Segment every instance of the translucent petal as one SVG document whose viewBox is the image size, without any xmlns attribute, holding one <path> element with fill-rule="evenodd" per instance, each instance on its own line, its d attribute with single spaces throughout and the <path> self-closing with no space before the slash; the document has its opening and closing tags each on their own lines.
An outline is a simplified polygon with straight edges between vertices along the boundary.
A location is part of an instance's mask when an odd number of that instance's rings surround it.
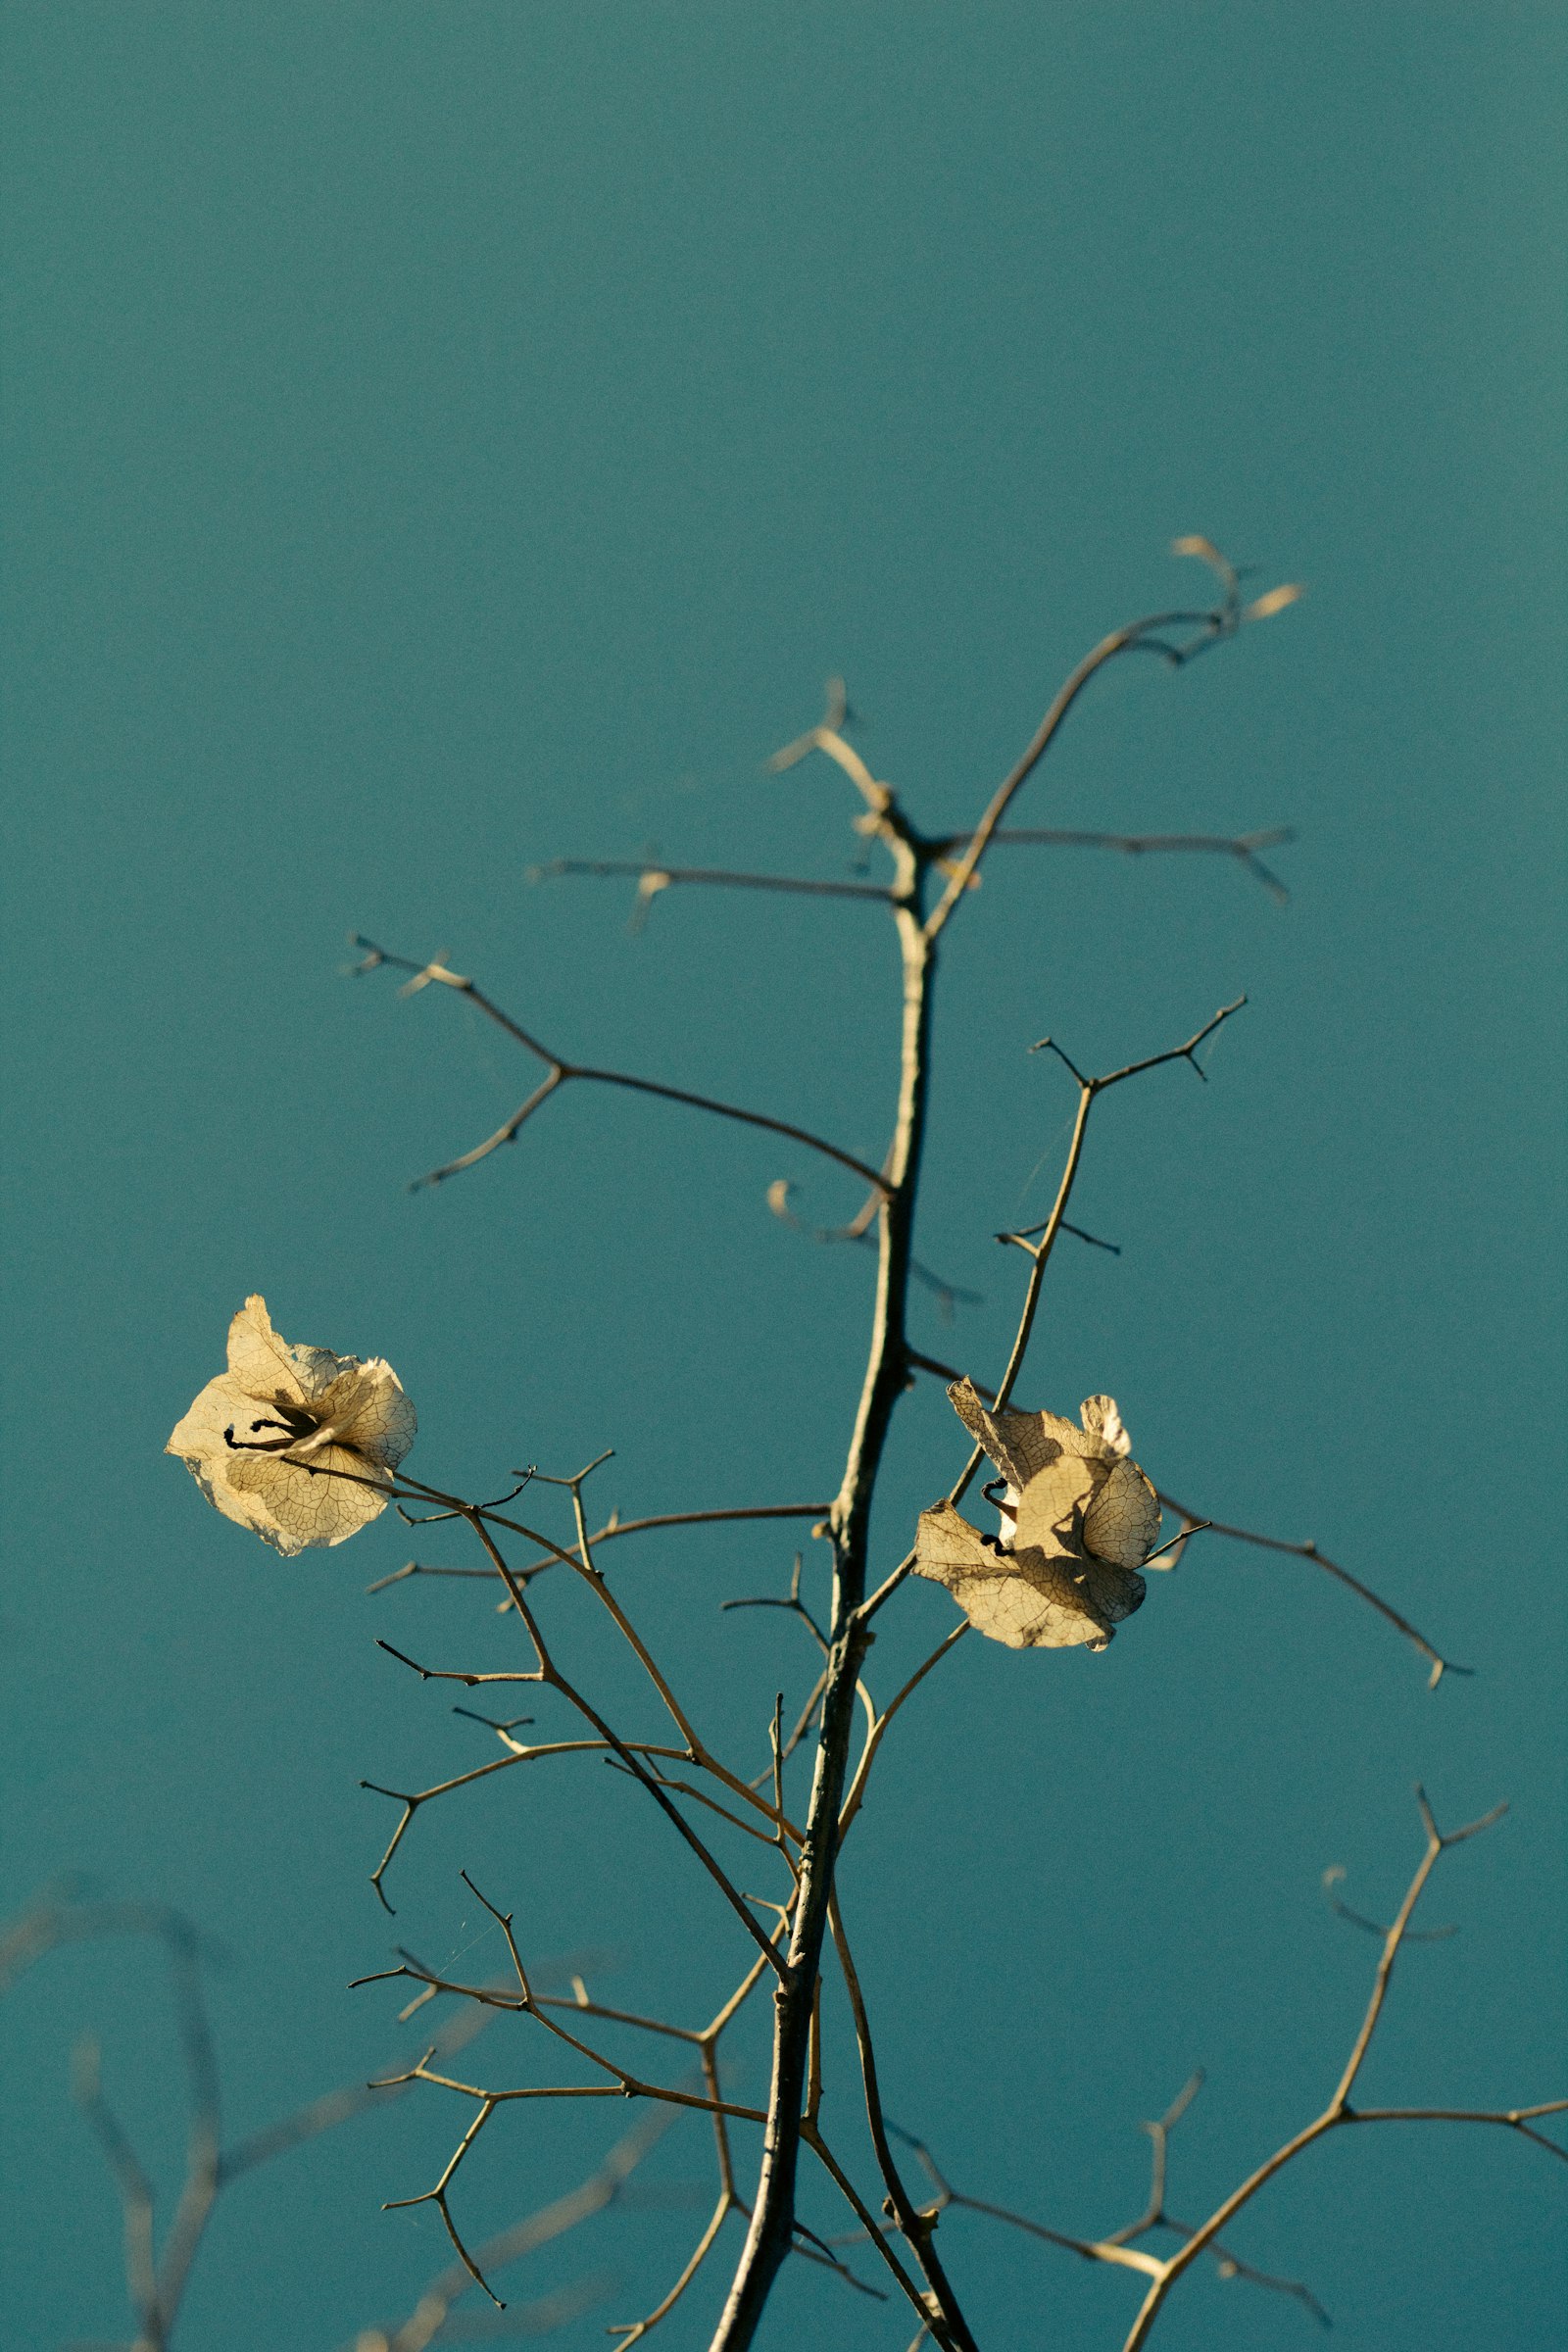
<svg viewBox="0 0 1568 2352">
<path fill-rule="evenodd" d="M 1131 1442 L 1121 1420 L 1115 1399 L 1105 1395 L 1097 1395 L 1083 1400 L 1081 1407 L 1082 1425 L 1087 1435 L 1096 1440 L 1107 1454 L 1118 1457 L 1125 1457 L 1131 1451 Z"/>
<path fill-rule="evenodd" d="M 1142 1470 L 1128 1459 L 1116 1462 L 1082 1519 L 1082 1542 L 1088 1552 L 1127 1570 L 1140 1567 L 1157 1540 L 1161 1523 L 1161 1509 L 1152 1488 Z"/>
<path fill-rule="evenodd" d="M 1103 1464 L 1063 1453 L 1029 1480 L 1022 1493 L 1017 1509 L 1014 1543 L 1016 1549 L 1036 1547 L 1048 1553 L 1081 1553 L 1083 1516 L 1107 1474 Z"/>
<path fill-rule="evenodd" d="M 415 1409 L 390 1366 L 381 1358 L 359 1363 L 358 1359 L 332 1359 L 348 1365 L 316 1401 L 313 1408 L 337 1440 L 356 1448 L 371 1462 L 391 1470 L 408 1450 L 416 1431 Z"/>
<path fill-rule="evenodd" d="M 1076 1425 L 1046 1412 L 1024 1413 L 1005 1408 L 995 1414 L 987 1409 L 971 1382 L 966 1377 L 949 1387 L 948 1394 L 959 1417 L 1012 1486 L 1022 1489 L 1032 1477 L 1054 1461 L 1062 1451 L 1079 1457 L 1091 1449 L 1091 1443 Z"/>
<path fill-rule="evenodd" d="M 230 1426 L 245 1431 L 258 1412 L 258 1399 L 227 1374 L 208 1383 L 172 1434 L 165 1450 L 183 1460 L 208 1500 L 224 1515 L 271 1542 L 272 1516 L 257 1497 L 236 1490 L 229 1479 L 232 1465 L 245 1458 L 228 1448 L 223 1431 Z"/>
<path fill-rule="evenodd" d="M 235 1454 L 228 1475 L 228 1488 L 252 1506 L 256 1515 L 250 1522 L 263 1539 L 287 1556 L 308 1547 L 337 1545 L 380 1514 L 388 1498 L 385 1492 L 365 1483 L 375 1475 L 371 1466 L 359 1454 L 329 1445 L 303 1464 L 284 1455 Z"/>
<path fill-rule="evenodd" d="M 1036 1548 L 1003 1554 L 946 1501 L 921 1515 L 917 1527 L 914 1572 L 945 1587 L 980 1633 L 1012 1648 L 1085 1645 L 1098 1650 L 1109 1643 L 1114 1623 L 1136 1609 L 1144 1595 L 1143 1580 L 1098 1563 L 1072 1560 L 1065 1554 L 1051 1556 Z"/>
<path fill-rule="evenodd" d="M 229 1373 L 255 1397 L 283 1396 L 294 1402 L 310 1402 L 321 1394 L 353 1359 L 340 1359 L 327 1350 L 284 1343 L 273 1331 L 264 1298 L 253 1294 L 233 1319 L 228 1331 L 227 1355 Z"/>
</svg>

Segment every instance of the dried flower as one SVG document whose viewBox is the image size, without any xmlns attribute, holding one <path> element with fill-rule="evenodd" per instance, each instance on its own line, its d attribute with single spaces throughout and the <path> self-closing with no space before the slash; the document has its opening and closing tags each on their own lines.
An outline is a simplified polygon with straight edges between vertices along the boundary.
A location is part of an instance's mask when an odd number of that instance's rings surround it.
<svg viewBox="0 0 1568 2352">
<path fill-rule="evenodd" d="M 165 1450 L 183 1460 L 214 1506 L 284 1554 L 341 1543 L 383 1511 L 388 1496 L 383 1488 L 415 1438 L 416 1414 L 389 1364 L 285 1343 L 273 1331 L 264 1298 L 253 1295 L 229 1324 L 226 1373 L 209 1382 L 172 1434 Z"/>
<path fill-rule="evenodd" d="M 1010 1646 L 1107 1646 L 1116 1623 L 1136 1611 L 1146 1595 L 1142 1568 L 1157 1539 L 1162 1514 L 1153 1488 L 1130 1456 L 1130 1443 L 1113 1399 L 1100 1395 L 1083 1401 L 1080 1427 L 1047 1412 L 987 1411 L 972 1384 L 964 1378 L 948 1390 L 956 1412 L 996 1463 L 1005 1487 L 998 1499 L 1002 1537 L 989 1539 L 945 1501 L 920 1515 L 914 1572 L 946 1586 L 978 1631 Z"/>
</svg>

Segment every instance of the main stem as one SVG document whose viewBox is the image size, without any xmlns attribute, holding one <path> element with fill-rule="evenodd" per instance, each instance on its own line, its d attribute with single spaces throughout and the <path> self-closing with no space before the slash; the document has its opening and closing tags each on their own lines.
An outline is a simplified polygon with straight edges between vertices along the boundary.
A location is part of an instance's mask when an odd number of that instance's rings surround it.
<svg viewBox="0 0 1568 2352">
<path fill-rule="evenodd" d="M 799 1893 L 784 1978 L 775 1990 L 772 2074 L 760 2178 L 747 2239 L 710 2352 L 741 2352 L 752 2344 L 775 2278 L 791 2247 L 812 2012 L 837 1858 L 839 1820 L 855 1720 L 857 1679 L 869 1635 L 858 1613 L 866 1592 L 867 1543 L 873 1491 L 894 1408 L 907 1381 L 906 1323 L 913 1221 L 925 1119 L 929 1064 L 930 992 L 937 955 L 922 920 L 925 863 L 908 841 L 890 840 L 898 867 L 893 895 L 903 959 L 904 997 L 901 1079 L 897 1122 L 879 1216 L 878 1283 L 869 1356 L 844 1479 L 829 1519 L 834 1550 L 834 1590 L 820 1736 L 800 1864 Z"/>
</svg>

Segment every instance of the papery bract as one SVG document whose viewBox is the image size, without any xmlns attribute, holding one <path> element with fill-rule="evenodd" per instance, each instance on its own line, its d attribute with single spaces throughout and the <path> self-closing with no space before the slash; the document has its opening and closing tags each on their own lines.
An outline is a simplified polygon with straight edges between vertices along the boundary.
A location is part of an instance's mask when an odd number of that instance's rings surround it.
<svg viewBox="0 0 1568 2352">
<path fill-rule="evenodd" d="M 175 1428 L 165 1449 L 184 1461 L 213 1505 L 284 1554 L 341 1543 L 384 1510 L 392 1473 L 414 1440 L 415 1409 L 388 1364 L 283 1342 L 272 1329 L 264 1298 L 252 1295 L 229 1325 L 226 1373 L 208 1383 Z"/>
<path fill-rule="evenodd" d="M 946 1501 L 920 1515 L 913 1572 L 945 1586 L 980 1632 L 1010 1646 L 1107 1646 L 1116 1623 L 1133 1613 L 1146 1597 L 1141 1569 L 1157 1540 L 1162 1513 L 1152 1487 L 1130 1456 L 1130 1443 L 1113 1399 L 1100 1395 L 1083 1401 L 1080 1426 L 1047 1412 L 990 1411 L 967 1378 L 951 1386 L 949 1395 L 960 1418 L 994 1460 L 1007 1486 L 1000 1503 L 1002 1539 L 987 1537 Z"/>
</svg>

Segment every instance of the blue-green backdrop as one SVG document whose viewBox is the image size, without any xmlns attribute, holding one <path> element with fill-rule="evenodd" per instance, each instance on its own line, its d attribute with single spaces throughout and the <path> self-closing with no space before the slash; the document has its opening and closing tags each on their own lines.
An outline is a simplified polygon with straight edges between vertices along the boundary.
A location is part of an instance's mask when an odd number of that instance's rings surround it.
<svg viewBox="0 0 1568 2352">
<path fill-rule="evenodd" d="M 259 1288 L 289 1337 L 388 1356 L 417 1401 L 412 1468 L 488 1492 L 514 1461 L 564 1468 L 612 1444 L 604 1501 L 626 1511 L 811 1496 L 836 1484 L 870 1299 L 870 1257 L 821 1250 L 766 1215 L 773 1178 L 829 1222 L 855 1204 L 838 1179 L 774 1141 L 580 1088 L 553 1103 L 517 1149 L 432 1195 L 404 1179 L 475 1140 L 521 1096 L 525 1069 L 452 997 L 341 978 L 358 927 L 416 956 L 449 951 L 563 1051 L 770 1106 L 875 1157 L 889 1106 L 896 971 L 875 910 L 696 892 L 667 895 L 629 932 L 630 886 L 523 879 L 552 855 L 633 855 L 842 876 L 857 854 L 843 780 L 825 762 L 769 779 L 761 761 L 818 711 L 824 676 L 842 670 L 869 757 L 932 825 L 976 813 L 1061 673 L 1110 624 L 1191 589 L 1164 550 L 1178 531 L 1310 586 L 1309 599 L 1179 677 L 1129 662 L 1077 714 L 1022 820 L 1123 830 L 1297 828 L 1287 909 L 1226 860 L 1001 856 L 951 936 L 924 1255 L 984 1298 L 924 1343 L 982 1376 L 1002 1360 L 1023 1264 L 989 1238 L 1042 1214 L 1072 1102 L 1062 1072 L 1023 1050 L 1048 1027 L 1092 1067 L 1173 1043 L 1245 988 L 1201 1091 L 1184 1069 L 1103 1107 L 1079 1195 L 1122 1255 L 1063 1250 L 1023 1387 L 1060 1409 L 1108 1387 L 1145 1463 L 1205 1512 L 1319 1541 L 1479 1672 L 1428 1693 L 1421 1662 L 1304 1564 L 1208 1541 L 1104 1658 L 959 1646 L 893 1742 L 846 1871 L 894 2115 L 927 2133 L 963 2188 L 1092 2232 L 1142 2194 L 1141 2119 L 1201 2063 L 1209 2081 L 1176 2142 L 1172 2202 L 1196 2216 L 1325 2095 L 1375 1956 L 1318 1892 L 1345 1864 L 1351 1900 L 1385 1912 L 1419 1845 L 1410 1783 L 1451 1819 L 1511 1798 L 1510 1816 L 1444 1869 L 1433 1917 L 1462 1932 L 1410 1950 L 1368 2090 L 1389 2103 L 1523 2101 L 1562 2089 L 1560 1505 L 1550 1437 L 1559 1404 L 1562 11 L 1553 5 L 11 5 L 6 11 L 8 1903 L 73 1868 L 185 1907 L 226 1952 L 214 1985 L 226 2100 L 236 2132 L 404 2048 L 385 1989 L 348 1993 L 404 1934 L 426 1959 L 490 1971 L 505 1957 L 456 1870 L 516 1906 L 532 1951 L 599 1948 L 602 1990 L 686 2015 L 735 1955 L 694 1896 L 711 1949 L 691 1951 L 683 1857 L 598 1769 L 502 1777 L 430 1812 L 382 1916 L 366 1885 L 390 1821 L 360 1778 L 413 1786 L 477 1761 L 485 1739 L 372 1645 L 501 1666 L 516 1653 L 473 1585 L 366 1586 L 414 1546 L 387 1521 L 347 1548 L 284 1563 L 207 1511 L 163 1439 Z M 1546 2343 L 1561 2326 L 1561 2168 L 1500 2133 L 1344 2134 L 1271 2188 L 1234 2233 L 1247 2259 L 1312 2283 L 1348 2347 Z M 19 2348 L 125 2334 L 114 2193 L 66 2085 L 77 2032 L 166 2182 L 178 2168 L 173 2054 L 153 1958 L 130 1942 L 54 1956 L 24 1979 L 5 2012 L 5 2336 Z M 445 2258 L 434 2213 L 381 2214 L 433 2178 L 461 2111 L 431 2092 L 237 2185 L 214 2225 L 180 2340 L 191 2352 L 351 2342 Z M 782 1588 L 788 1532 L 631 1544 L 616 1557 L 627 1595 L 731 1739 L 759 1741 L 795 1628 L 718 1599 Z M 943 2230 L 985 2342 L 1110 2346 L 1136 2284 L 971 2218 Z M 560 2340 L 635 2316 L 701 2217 L 678 2204 L 707 2154 L 682 2127 L 643 2177 L 660 2187 L 503 2281 L 522 2301 L 600 2271 L 614 2289 Z M 508 2117 L 466 2176 L 464 2220 L 475 2234 L 543 2200 L 593 2163 L 617 2121 L 596 2110 Z M 1169 2349 L 1309 2339 L 1295 2302 L 1195 2276 L 1162 2322 Z M 877 1539 L 889 1564 L 961 1457 L 935 1386 L 899 1427 Z M 766 2341 L 905 2342 L 906 2320 L 797 2265 Z M 879 1689 L 948 1623 L 949 1602 L 917 1590 L 884 1620 Z M 609 1655 L 558 1595 L 570 1654 L 611 1678 Z M 499 2080 L 525 2078 L 522 2036 L 478 2044 Z M 720 2274 L 668 2325 L 705 2342 Z"/>
</svg>

